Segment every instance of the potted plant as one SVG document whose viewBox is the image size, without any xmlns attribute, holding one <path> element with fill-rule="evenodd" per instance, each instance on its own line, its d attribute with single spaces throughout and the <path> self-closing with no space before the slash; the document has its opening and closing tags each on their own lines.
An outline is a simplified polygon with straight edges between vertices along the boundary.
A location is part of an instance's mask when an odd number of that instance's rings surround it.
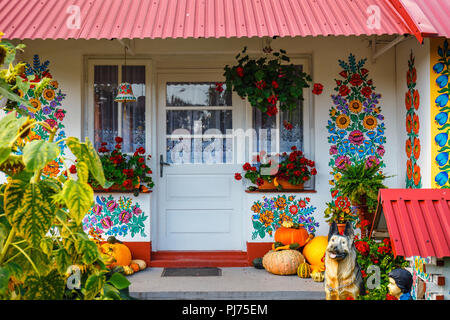
<svg viewBox="0 0 450 320">
<path fill-rule="evenodd" d="M 330 224 L 335 221 L 337 223 L 338 229 L 340 234 L 343 234 L 347 221 L 353 222 L 357 218 L 354 214 L 351 209 L 351 203 L 347 197 L 340 196 L 333 202 L 328 202 L 327 207 L 324 212 L 325 221 Z"/>
<path fill-rule="evenodd" d="M 348 197 L 358 213 L 360 227 L 362 236 L 366 235 L 366 230 L 369 229 L 373 220 L 373 215 L 376 208 L 379 189 L 386 188 L 383 182 L 387 177 L 380 170 L 382 163 L 378 161 L 378 159 L 369 158 L 369 159 L 357 162 L 352 165 L 347 165 L 342 169 L 336 169 L 341 175 L 340 179 L 336 182 L 336 188 L 340 191 L 342 195 Z"/>
<path fill-rule="evenodd" d="M 276 182 L 280 184 L 281 188 L 285 190 L 302 190 L 305 182 L 311 179 L 311 177 L 317 174 L 317 171 L 315 167 L 315 162 L 308 159 L 304 156 L 302 151 L 298 150 L 293 146 L 289 155 L 287 153 L 283 153 L 280 160 L 279 169 L 277 176 Z"/>
<path fill-rule="evenodd" d="M 272 164 L 272 160 L 268 160 L 267 156 L 265 151 L 261 151 L 259 155 L 254 158 L 255 161 L 254 166 L 248 162 L 243 165 L 244 177 L 252 183 L 257 185 L 257 187 L 250 186 L 249 190 L 259 189 L 260 190 L 272 190 L 277 188 L 274 183 L 275 181 L 276 174 L 278 170 L 277 168 L 271 170 Z M 235 173 L 235 179 L 239 181 L 243 178 L 241 173 Z"/>
<path fill-rule="evenodd" d="M 98 150 L 106 179 L 111 185 L 108 189 L 104 189 L 99 186 L 94 179 L 89 178 L 89 182 L 96 191 L 132 191 L 136 194 L 140 192 L 145 193 L 151 191 L 149 190 L 155 186 L 151 177 L 152 171 L 145 163 L 146 158 L 145 153 L 146 153 L 145 149 L 141 147 L 136 150 L 133 155 L 124 154 L 121 150 L 121 145 L 124 140 L 120 137 L 116 137 L 115 140 L 116 144 L 113 150 L 111 151 L 107 148 L 107 144 L 103 142 Z M 147 159 L 152 158 L 148 154 Z"/>
<path fill-rule="evenodd" d="M 250 58 L 246 53 L 247 47 L 244 47 L 243 51 L 236 56 L 237 64 L 231 67 L 226 64 L 224 75 L 226 79 L 226 89 L 235 91 L 242 99 L 247 99 L 252 106 L 259 109 L 270 116 L 276 115 L 279 107 L 283 111 L 288 110 L 290 111 L 296 109 L 298 101 L 303 99 L 303 90 L 308 87 L 311 80 L 310 76 L 292 64 L 286 64 L 286 62 L 290 62 L 290 58 L 286 55 L 286 51 L 282 50 L 260 58 Z"/>
</svg>

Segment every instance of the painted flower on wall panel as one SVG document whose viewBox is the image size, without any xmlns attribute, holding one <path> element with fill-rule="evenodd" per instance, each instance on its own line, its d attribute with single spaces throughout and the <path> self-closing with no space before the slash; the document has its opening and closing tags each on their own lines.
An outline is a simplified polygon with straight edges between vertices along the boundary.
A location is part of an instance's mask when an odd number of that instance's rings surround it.
<svg viewBox="0 0 450 320">
<path fill-rule="evenodd" d="M 339 73 L 339 77 L 335 80 L 336 86 L 333 90 L 337 92 L 331 96 L 333 104 L 329 112 L 330 118 L 326 127 L 329 134 L 328 138 L 330 159 L 329 165 L 331 169 L 332 178 L 329 182 L 333 198 L 340 195 L 334 188 L 336 180 L 336 168 L 341 168 L 361 160 L 367 160 L 369 165 L 380 162 L 385 153 L 384 143 L 386 143 L 384 117 L 381 113 L 380 100 L 381 94 L 376 93 L 373 80 L 369 78 L 369 70 L 364 67 L 366 59 L 357 61 L 354 55 L 350 54 L 348 61 L 339 60 L 339 65 L 343 70 Z M 410 126 L 412 132 L 414 124 L 411 117 Z"/>
<path fill-rule="evenodd" d="M 279 196 L 269 198 L 263 197 L 261 201 L 255 201 L 250 210 L 253 212 L 252 218 L 253 228 L 252 238 L 253 240 L 259 237 L 263 239 L 267 236 L 273 236 L 275 231 L 281 226 L 284 221 L 290 221 L 296 223 L 303 224 L 304 228 L 310 233 L 315 233 L 316 229 L 319 225 L 312 215 L 316 209 L 316 207 L 310 205 L 310 198 L 304 198 L 296 199 L 296 196 L 279 195 Z"/>
<path fill-rule="evenodd" d="M 405 95 L 405 106 L 407 111 L 406 116 L 406 124 L 407 138 L 405 146 L 405 150 L 407 157 L 406 170 L 407 168 L 406 177 L 406 188 L 421 188 L 422 186 L 420 170 L 418 163 L 421 149 L 419 135 L 420 123 L 418 114 L 415 112 L 419 109 L 420 101 L 420 96 L 418 91 L 416 88 L 417 72 L 415 66 L 415 58 L 412 51 L 408 63 L 408 70 L 406 76 L 408 90 Z"/>
<path fill-rule="evenodd" d="M 432 94 L 432 104 L 436 107 L 431 109 L 434 117 L 434 126 L 432 123 L 432 129 L 434 141 L 433 154 L 433 171 L 434 181 L 433 186 L 440 188 L 450 188 L 449 174 L 450 170 L 449 155 L 450 149 L 448 136 L 450 129 L 449 116 L 450 110 L 450 106 L 448 105 L 450 93 L 450 85 L 449 81 L 450 69 L 450 49 L 447 38 L 443 41 L 439 39 L 432 39 L 432 50 L 437 50 L 431 54 L 432 64 L 432 84 L 431 88 Z M 433 49 L 434 43 L 438 43 L 437 48 Z"/>
<path fill-rule="evenodd" d="M 92 229 L 97 233 L 105 236 L 126 237 L 130 237 L 132 238 L 138 235 L 142 237 L 146 237 L 144 220 L 146 221 L 148 217 L 140 207 L 138 203 L 133 204 L 132 199 L 127 197 L 120 197 L 116 201 L 111 194 L 107 197 L 101 196 L 97 196 L 94 205 L 83 220 L 83 229 L 87 232 Z"/>
</svg>

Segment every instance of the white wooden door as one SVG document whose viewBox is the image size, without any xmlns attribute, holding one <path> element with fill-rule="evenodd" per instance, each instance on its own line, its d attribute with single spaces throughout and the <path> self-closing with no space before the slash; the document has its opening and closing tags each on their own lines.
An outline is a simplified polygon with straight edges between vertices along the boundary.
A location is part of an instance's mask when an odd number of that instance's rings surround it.
<svg viewBox="0 0 450 320">
<path fill-rule="evenodd" d="M 158 177 L 157 232 L 156 250 L 243 250 L 243 216 L 241 210 L 243 191 L 240 184 L 234 180 L 234 173 L 240 170 L 241 165 L 237 164 L 235 142 L 231 136 L 233 128 L 241 128 L 244 123 L 244 106 L 242 100 L 233 95 L 217 91 L 215 83 L 223 79 L 221 73 L 214 71 L 200 71 L 194 72 L 158 74 L 158 121 L 157 125 L 158 145 L 158 170 L 153 174 Z"/>
</svg>

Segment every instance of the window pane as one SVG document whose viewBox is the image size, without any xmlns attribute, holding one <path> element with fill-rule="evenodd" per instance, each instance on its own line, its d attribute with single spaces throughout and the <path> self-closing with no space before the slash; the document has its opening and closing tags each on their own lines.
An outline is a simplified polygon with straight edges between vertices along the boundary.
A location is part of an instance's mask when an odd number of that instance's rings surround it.
<svg viewBox="0 0 450 320">
<path fill-rule="evenodd" d="M 224 91 L 220 92 L 216 91 L 216 87 L 215 82 L 168 82 L 166 88 L 166 105 L 169 106 L 232 106 L 232 96 L 230 91 L 226 90 L 226 86 L 224 83 L 223 87 Z"/>
<path fill-rule="evenodd" d="M 183 164 L 207 164 L 228 163 L 232 163 L 232 147 L 233 139 L 225 137 L 198 138 L 188 137 L 173 137 L 167 139 L 167 151 L 166 158 L 168 163 Z"/>
<path fill-rule="evenodd" d="M 280 153 L 285 152 L 290 152 L 292 146 L 296 146 L 298 150 L 303 150 L 303 102 L 299 101 L 295 110 L 291 111 L 290 117 L 288 111 L 281 112 L 280 117 L 280 129 L 281 133 L 280 142 Z M 291 130 L 287 130 L 283 124 L 285 120 L 292 124 L 293 128 Z"/>
<path fill-rule="evenodd" d="M 114 139 L 118 134 L 118 120 L 117 103 L 113 101 L 117 94 L 118 80 L 118 66 L 101 66 L 94 66 L 94 139 L 95 147 L 99 148 L 101 143 L 104 142 L 108 143 L 108 148 L 112 148 L 115 144 Z"/>
<path fill-rule="evenodd" d="M 131 84 L 134 96 L 137 98 L 136 102 L 123 103 L 122 122 L 122 131 L 123 143 L 122 147 L 124 152 L 132 153 L 139 147 L 145 147 L 145 87 L 145 66 L 122 66 L 122 74 L 123 82 L 127 82 Z"/>
<path fill-rule="evenodd" d="M 255 130 L 256 135 L 253 140 L 253 150 L 256 152 L 265 151 L 268 153 L 277 153 L 276 140 L 276 116 L 269 116 L 266 114 L 261 112 L 258 108 L 252 107 L 253 113 L 253 127 Z"/>
</svg>

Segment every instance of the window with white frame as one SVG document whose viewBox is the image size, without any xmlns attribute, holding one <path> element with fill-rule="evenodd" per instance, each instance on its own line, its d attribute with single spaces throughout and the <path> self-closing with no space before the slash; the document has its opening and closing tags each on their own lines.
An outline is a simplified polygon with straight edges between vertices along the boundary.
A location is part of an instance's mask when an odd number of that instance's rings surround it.
<svg viewBox="0 0 450 320">
<path fill-rule="evenodd" d="M 311 109 L 307 95 L 307 91 L 305 89 L 304 100 L 297 101 L 297 108 L 290 111 L 280 111 L 274 116 L 269 116 L 261 111 L 257 108 L 252 107 L 252 126 L 255 131 L 255 135 L 253 140 L 253 156 L 259 155 L 262 150 L 271 155 L 278 154 L 289 153 L 294 145 L 298 150 L 302 150 L 307 158 L 313 160 L 312 148 L 309 142 L 310 136 L 310 124 Z M 312 189 L 314 185 L 314 177 L 305 184 L 305 189 Z M 295 65 L 301 71 L 305 71 L 303 65 Z M 287 129 L 286 123 L 290 123 L 291 127 Z"/>
<path fill-rule="evenodd" d="M 100 147 L 101 143 L 106 143 L 109 150 L 115 147 L 115 137 L 119 136 L 123 138 L 122 148 L 123 152 L 128 153 L 134 152 L 139 147 L 145 147 L 145 116 L 146 94 L 146 66 L 140 65 L 128 65 L 113 64 L 109 65 L 94 65 L 93 73 L 93 134 L 94 144 L 96 148 Z M 118 93 L 118 85 L 123 82 L 127 82 L 131 84 L 133 93 L 136 98 L 136 102 L 118 103 L 114 101 Z"/>
</svg>

